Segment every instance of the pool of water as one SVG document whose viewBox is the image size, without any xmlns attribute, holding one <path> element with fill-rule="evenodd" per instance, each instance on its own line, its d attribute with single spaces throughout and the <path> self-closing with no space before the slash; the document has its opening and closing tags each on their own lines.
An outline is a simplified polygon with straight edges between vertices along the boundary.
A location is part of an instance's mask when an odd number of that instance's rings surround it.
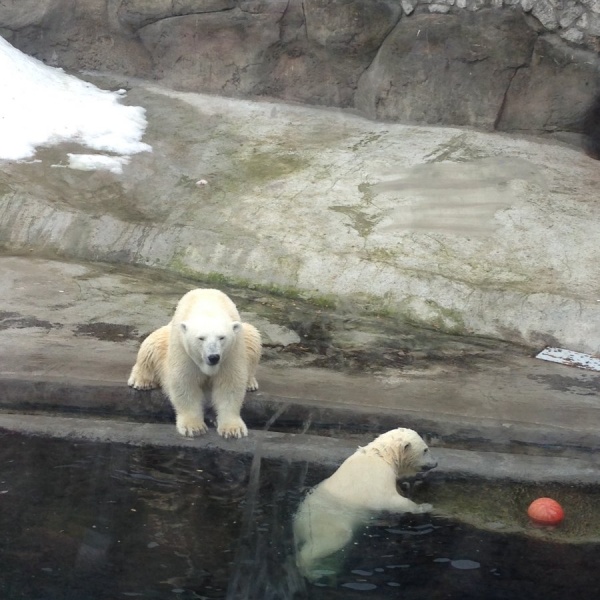
<svg viewBox="0 0 600 600">
<path fill-rule="evenodd" d="M 348 546 L 324 560 L 315 578 L 307 581 L 295 567 L 292 519 L 307 490 L 331 473 L 320 466 L 297 462 L 281 462 L 221 452 L 70 442 L 2 433 L 0 443 L 0 599 L 84 600 L 128 598 L 225 599 L 328 599 L 381 598 L 510 599 L 597 598 L 600 581 L 597 559 L 600 543 L 595 541 L 568 542 L 549 531 L 541 535 L 474 526 L 457 514 L 413 516 L 380 515 L 359 531 Z M 441 490 L 457 483 L 426 483 L 417 491 L 422 500 L 436 504 L 436 496 L 450 507 Z M 522 486 L 513 497 L 527 502 Z M 585 497 L 591 502 L 598 494 L 594 489 Z"/>
</svg>

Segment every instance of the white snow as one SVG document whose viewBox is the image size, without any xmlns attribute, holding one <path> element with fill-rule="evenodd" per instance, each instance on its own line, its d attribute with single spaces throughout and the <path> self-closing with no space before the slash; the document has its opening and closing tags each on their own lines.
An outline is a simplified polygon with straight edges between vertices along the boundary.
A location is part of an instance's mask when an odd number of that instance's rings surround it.
<svg viewBox="0 0 600 600">
<path fill-rule="evenodd" d="M 0 72 L 2 79 L 0 86 L 0 159 L 11 160 L 20 160 L 32 157 L 39 146 L 46 146 L 65 141 L 76 141 L 94 150 L 122 155 L 128 155 L 151 150 L 151 146 L 141 141 L 147 123 L 144 108 L 123 105 L 118 102 L 124 95 L 123 89 L 113 92 L 102 90 L 91 84 L 67 74 L 61 69 L 50 67 L 16 49 L 0 36 Z M 127 163 L 111 156 L 97 156 L 95 168 L 107 168 L 114 172 Z M 89 169 L 94 162 L 89 158 L 81 160 L 70 158 L 70 166 L 81 169 L 84 163 Z"/>
<path fill-rule="evenodd" d="M 69 167 L 79 170 L 96 170 L 98 169 L 107 170 L 116 174 L 121 174 L 123 170 L 123 166 L 129 163 L 130 158 L 127 156 L 114 156 L 86 154 L 76 154 L 68 153 L 69 162 Z"/>
</svg>

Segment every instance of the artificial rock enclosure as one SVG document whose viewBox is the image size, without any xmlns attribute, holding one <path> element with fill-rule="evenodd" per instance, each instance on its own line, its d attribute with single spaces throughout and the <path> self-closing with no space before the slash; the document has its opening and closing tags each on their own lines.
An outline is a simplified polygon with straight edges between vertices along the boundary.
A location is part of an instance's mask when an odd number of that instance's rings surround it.
<svg viewBox="0 0 600 600">
<path fill-rule="evenodd" d="M 548 494 L 548 482 L 596 484 L 598 436 L 598 374 L 532 359 L 534 352 L 549 344 L 594 354 L 600 350 L 600 272 L 596 253 L 600 218 L 598 164 L 578 147 L 583 116 L 599 90 L 596 46 L 600 32 L 600 1 L 352 1 L 16 0 L 0 2 L 0 34 L 18 49 L 108 90 L 123 90 L 122 103 L 143 108 L 148 123 L 142 139 L 151 149 L 126 158 L 121 172 L 76 169 L 65 156 L 83 149 L 74 141 L 39 148 L 31 160 L 3 161 L 0 170 L 0 384 L 1 428 L 41 435 L 147 446 L 220 449 L 227 460 L 236 452 L 293 460 L 337 466 L 358 441 L 398 423 L 430 434 L 443 478 L 487 477 L 541 483 L 539 494 Z M 142 338 L 168 320 L 179 297 L 195 285 L 224 288 L 234 296 L 245 320 L 259 327 L 265 344 L 258 392 L 248 396 L 243 412 L 252 436 L 233 442 L 219 438 L 213 430 L 197 440 L 177 435 L 162 395 L 133 392 L 125 385 Z M 591 508 L 567 533 L 591 540 Z M 498 524 L 494 505 L 473 522 Z M 519 508 L 519 523 L 527 527 L 525 511 Z M 473 494 L 467 491 L 463 505 L 471 507 Z M 491 488 L 490 497 L 506 499 Z"/>
<path fill-rule="evenodd" d="M 598 90 L 598 37 L 600 33 L 600 0 L 346 0 L 10 0 L 0 5 L 0 32 L 13 46 L 50 64 L 72 70 L 98 70 L 156 79 L 174 89 L 232 96 L 273 98 L 334 107 L 351 107 L 372 118 L 409 123 L 459 125 L 506 131 L 578 131 L 583 113 Z"/>
<path fill-rule="evenodd" d="M 600 347 L 598 288 L 600 280 L 595 253 L 600 211 L 597 201 L 597 164 L 578 147 L 583 116 L 599 90 L 597 46 L 600 33 L 600 0 L 441 0 L 431 3 L 420 0 L 263 0 L 13 0 L 0 5 L 0 34 L 19 50 L 111 89 L 128 88 L 126 103 L 144 106 L 149 123 L 144 139 L 154 150 L 136 155 L 121 175 L 64 168 L 64 149 L 39 149 L 36 163 L 4 163 L 0 176 L 0 241 L 5 251 L 89 262 L 146 265 L 217 284 L 251 285 L 313 298 L 340 306 L 400 317 L 415 324 L 458 335 L 482 335 L 539 348 L 554 344 L 594 354 Z"/>
</svg>

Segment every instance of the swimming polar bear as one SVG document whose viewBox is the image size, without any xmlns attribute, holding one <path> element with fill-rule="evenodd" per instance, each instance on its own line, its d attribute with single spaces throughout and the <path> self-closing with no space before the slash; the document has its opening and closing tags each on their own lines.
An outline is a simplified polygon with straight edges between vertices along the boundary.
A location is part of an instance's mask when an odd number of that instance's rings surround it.
<svg viewBox="0 0 600 600">
<path fill-rule="evenodd" d="M 381 435 L 365 447 L 361 447 L 342 464 L 333 475 L 319 484 L 306 495 L 295 516 L 293 525 L 296 550 L 296 563 L 301 573 L 311 579 L 311 573 L 320 560 L 343 548 L 352 538 L 356 528 L 365 524 L 379 512 L 388 511 L 398 513 L 425 513 L 433 510 L 430 504 L 417 504 L 397 492 L 396 479 L 415 476 L 419 471 L 428 470 L 438 466 L 430 454 L 428 447 L 419 435 L 411 429 L 397 428 Z"/>
</svg>

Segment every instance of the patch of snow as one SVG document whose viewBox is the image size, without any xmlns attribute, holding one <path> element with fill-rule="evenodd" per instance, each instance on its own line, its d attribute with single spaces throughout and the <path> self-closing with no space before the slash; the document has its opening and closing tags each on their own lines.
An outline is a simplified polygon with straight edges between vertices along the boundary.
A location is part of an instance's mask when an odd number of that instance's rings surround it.
<svg viewBox="0 0 600 600">
<path fill-rule="evenodd" d="M 0 89 L 0 159 L 11 160 L 20 160 L 32 157 L 37 147 L 55 144 L 65 141 L 76 141 L 96 151 L 128 155 L 151 150 L 151 146 L 140 141 L 147 124 L 144 108 L 119 104 L 125 90 L 114 92 L 103 90 L 66 73 L 61 69 L 50 67 L 16 49 L 0 36 L 0 71 L 2 78 Z"/>
<path fill-rule="evenodd" d="M 121 174 L 123 171 L 123 166 L 129 163 L 130 158 L 126 156 L 115 156 L 87 154 L 74 154 L 68 153 L 69 163 L 69 167 L 79 170 L 107 170 L 116 174 Z"/>
</svg>

